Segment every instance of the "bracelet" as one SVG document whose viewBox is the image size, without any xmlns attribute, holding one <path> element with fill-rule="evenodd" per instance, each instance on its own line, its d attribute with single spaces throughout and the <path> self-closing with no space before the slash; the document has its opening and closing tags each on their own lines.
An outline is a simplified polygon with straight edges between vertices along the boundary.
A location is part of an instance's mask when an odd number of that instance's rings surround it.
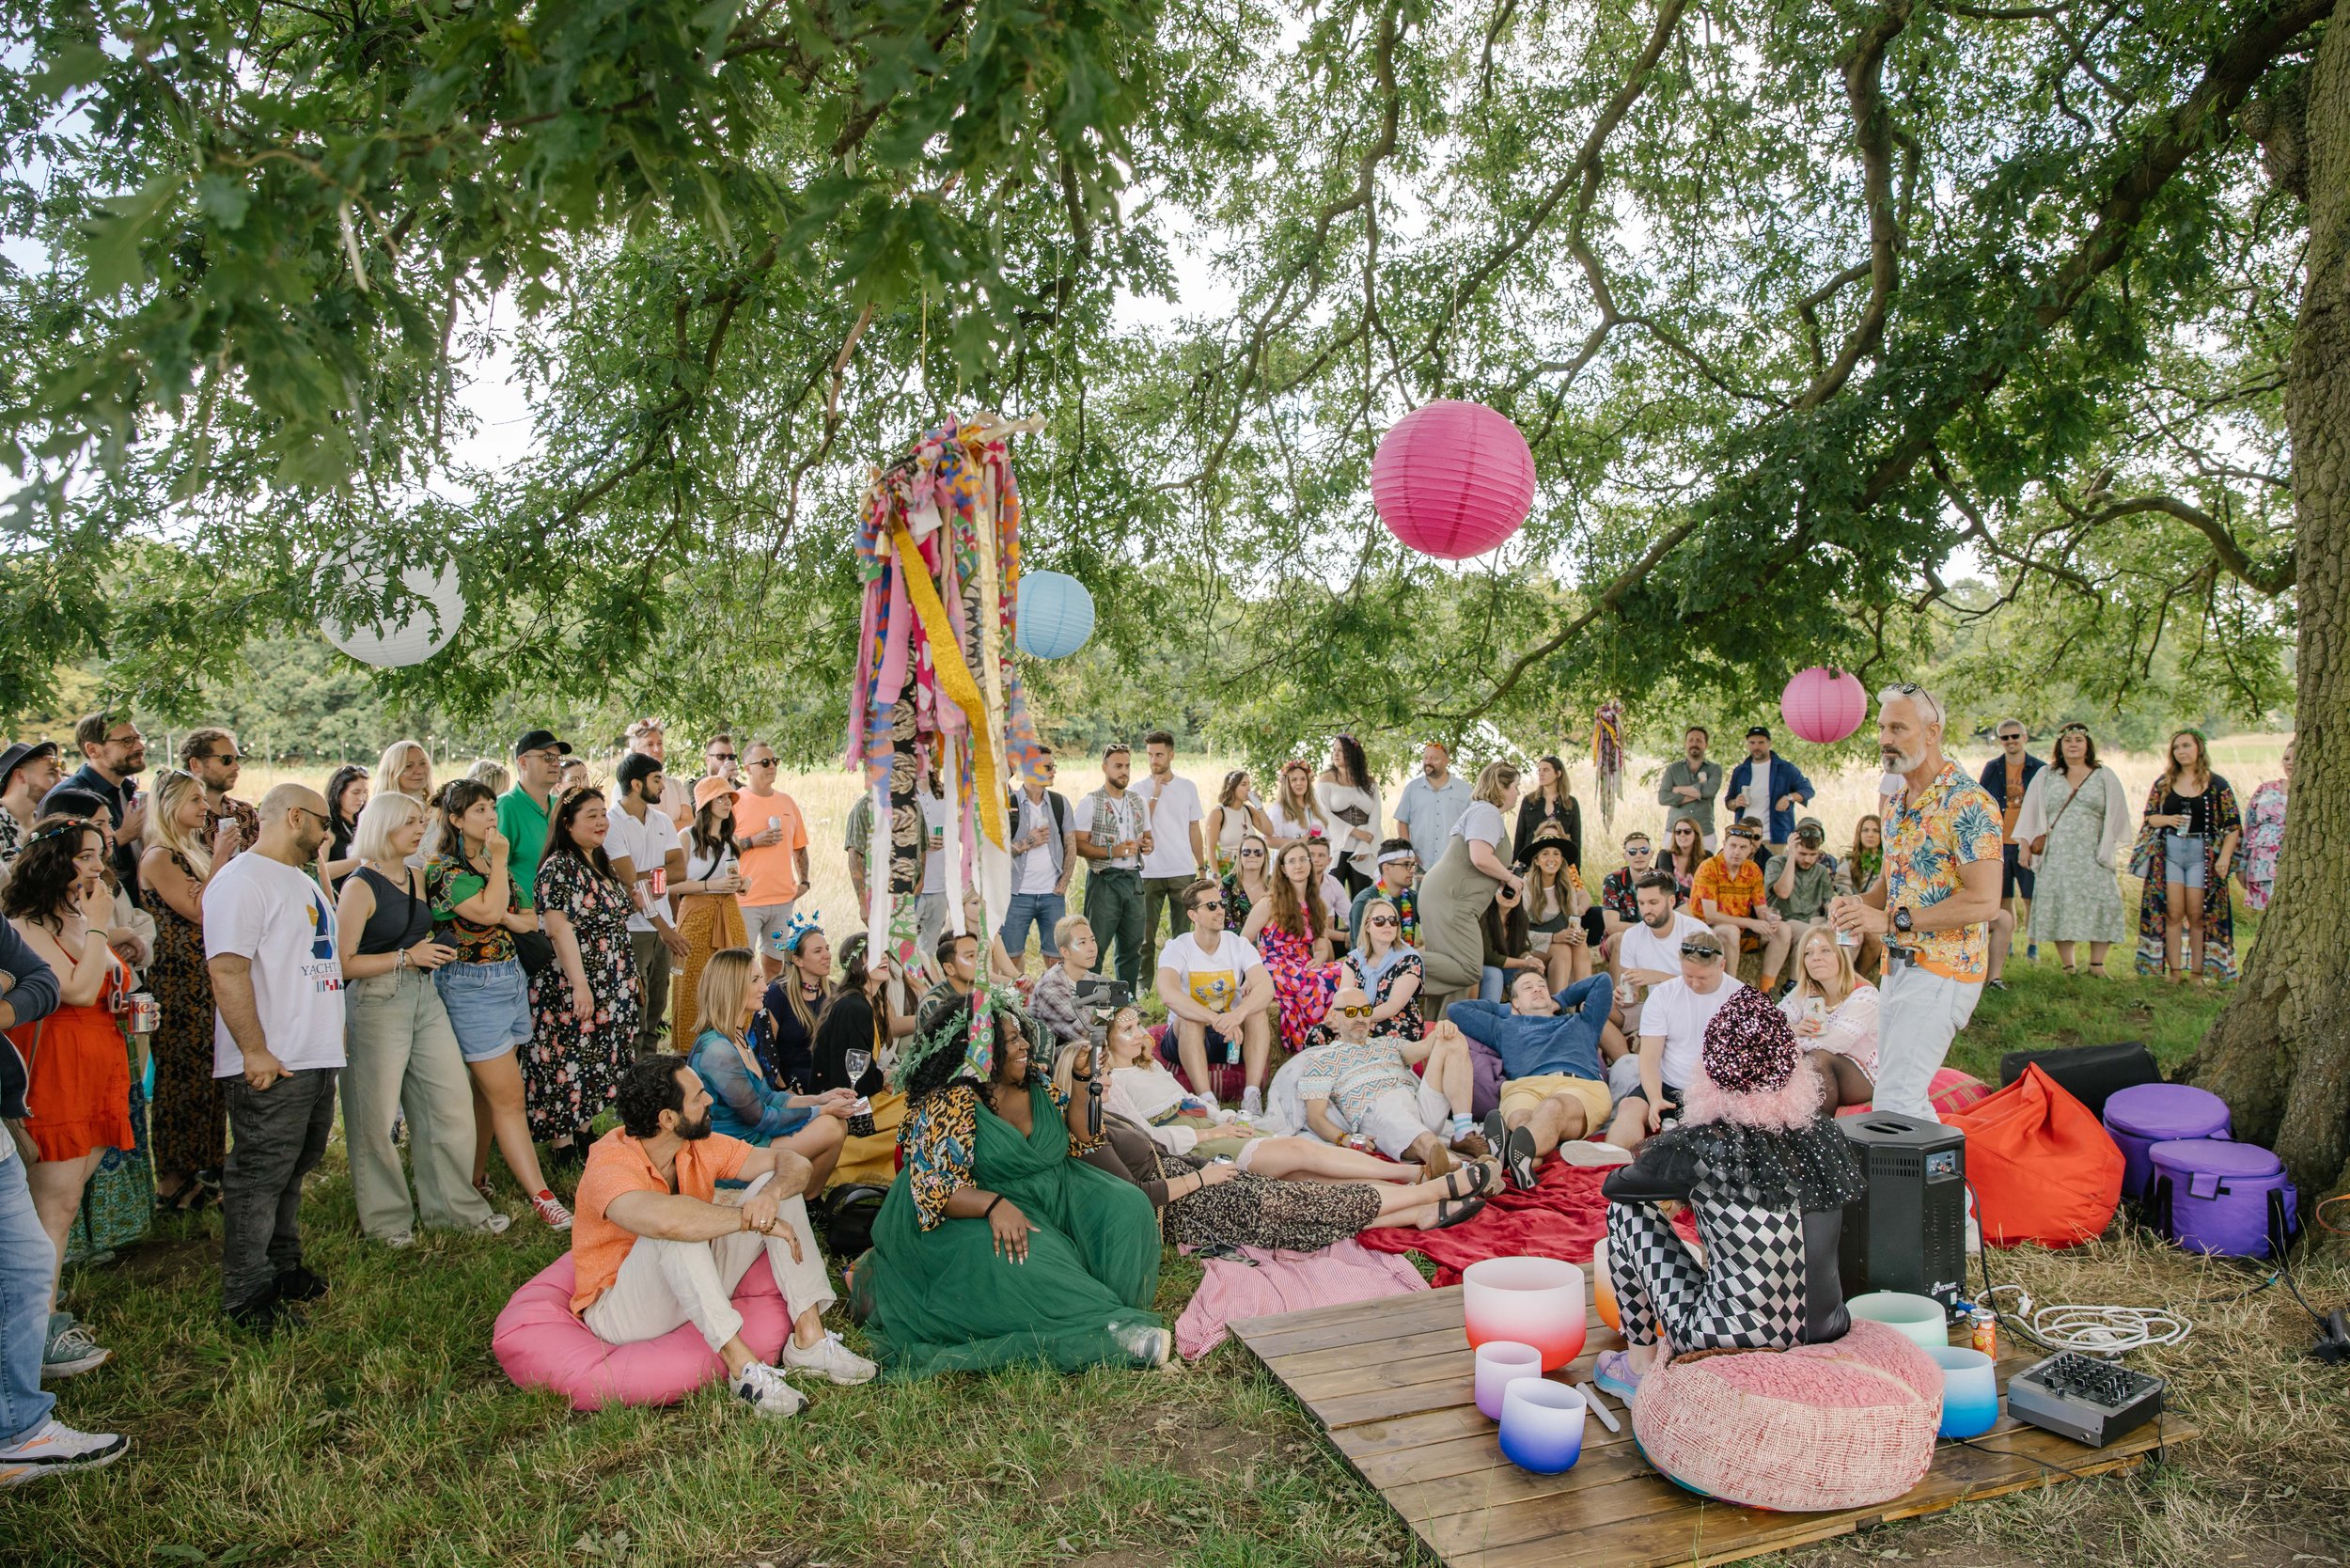
<svg viewBox="0 0 2350 1568">
<path fill-rule="evenodd" d="M 995 1208 L 1003 1201 L 1004 1196 L 999 1193 L 995 1197 L 979 1217 L 985 1220 L 991 1217 Z"/>
</svg>

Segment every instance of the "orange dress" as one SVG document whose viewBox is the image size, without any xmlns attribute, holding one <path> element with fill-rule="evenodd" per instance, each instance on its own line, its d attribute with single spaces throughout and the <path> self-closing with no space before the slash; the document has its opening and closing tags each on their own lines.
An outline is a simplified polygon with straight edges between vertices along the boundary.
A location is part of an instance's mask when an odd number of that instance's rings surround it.
<svg viewBox="0 0 2350 1568">
<path fill-rule="evenodd" d="M 71 1160 L 95 1151 L 136 1148 L 136 1137 L 130 1116 L 131 1076 L 129 1052 L 120 1018 L 111 1004 L 126 991 L 127 969 L 95 933 L 89 939 L 104 956 L 109 969 L 96 1003 L 60 1007 L 43 1019 L 7 1031 L 29 1068 L 26 1129 L 43 1160 Z"/>
</svg>

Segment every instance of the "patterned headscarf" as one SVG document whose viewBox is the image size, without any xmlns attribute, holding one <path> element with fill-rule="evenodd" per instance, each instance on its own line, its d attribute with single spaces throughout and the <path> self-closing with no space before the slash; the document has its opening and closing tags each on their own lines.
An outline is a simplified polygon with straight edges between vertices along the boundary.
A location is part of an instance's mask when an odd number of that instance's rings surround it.
<svg viewBox="0 0 2350 1568">
<path fill-rule="evenodd" d="M 895 1084 L 912 1102 L 957 1082 L 984 1087 L 991 1081 L 995 1068 L 996 1030 L 1004 1022 L 1017 1026 L 1032 1048 L 1031 1071 L 1042 1027 L 1018 1001 L 1017 992 L 1009 986 L 995 990 L 983 980 L 969 997 L 959 997 L 937 1012 L 927 1029 L 919 1029 L 909 1045 L 899 1053 Z"/>
</svg>

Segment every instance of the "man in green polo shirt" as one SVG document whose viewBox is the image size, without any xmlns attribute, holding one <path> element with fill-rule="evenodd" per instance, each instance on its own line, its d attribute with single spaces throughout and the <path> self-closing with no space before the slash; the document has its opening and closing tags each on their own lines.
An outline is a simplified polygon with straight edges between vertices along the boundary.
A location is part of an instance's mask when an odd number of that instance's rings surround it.
<svg viewBox="0 0 2350 1568">
<path fill-rule="evenodd" d="M 515 744 L 515 785 L 495 803 L 498 830 L 510 843 L 509 864 L 519 902 L 525 909 L 535 908 L 535 877 L 547 842 L 553 808 L 553 792 L 564 759 L 572 749 L 544 728 L 527 730 Z"/>
</svg>

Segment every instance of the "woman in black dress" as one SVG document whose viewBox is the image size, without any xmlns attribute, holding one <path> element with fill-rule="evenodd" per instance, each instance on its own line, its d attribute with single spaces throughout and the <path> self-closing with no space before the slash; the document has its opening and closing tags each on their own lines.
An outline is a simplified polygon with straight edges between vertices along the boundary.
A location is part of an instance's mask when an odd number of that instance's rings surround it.
<svg viewBox="0 0 2350 1568">
<path fill-rule="evenodd" d="M 1520 802 L 1512 842 L 1524 852 L 1544 832 L 1564 839 L 1566 864 L 1580 874 L 1582 867 L 1580 813 L 1578 805 L 1568 790 L 1566 766 L 1556 755 L 1542 758 L 1536 763 L 1537 784 Z"/>
</svg>

